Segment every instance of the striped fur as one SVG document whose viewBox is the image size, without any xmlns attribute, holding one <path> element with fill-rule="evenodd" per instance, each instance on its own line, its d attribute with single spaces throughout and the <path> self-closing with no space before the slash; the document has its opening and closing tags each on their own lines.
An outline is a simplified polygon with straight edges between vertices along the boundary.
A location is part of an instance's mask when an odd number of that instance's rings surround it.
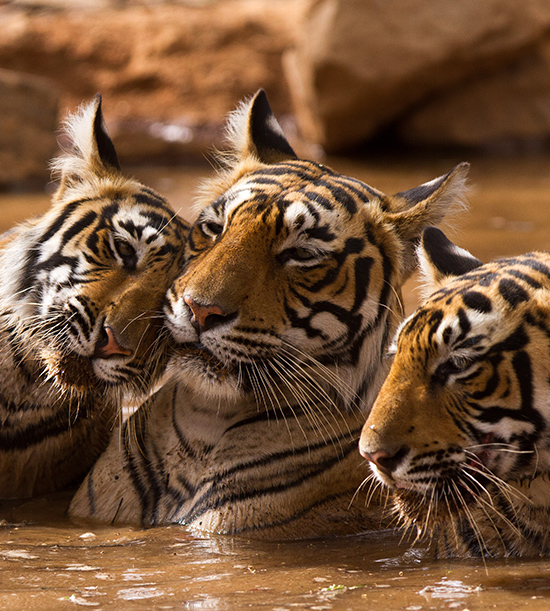
<svg viewBox="0 0 550 611">
<path fill-rule="evenodd" d="M 534 556 L 550 554 L 550 404 L 550 253 L 536 252 L 483 265 L 468 253 L 450 243 L 440 231 L 432 228 L 425 235 L 421 256 L 431 284 L 438 289 L 403 324 L 397 336 L 395 361 L 365 425 L 360 442 L 361 453 L 372 461 L 376 478 L 394 490 L 394 508 L 405 527 L 413 527 L 436 544 L 436 553 L 441 556 Z"/>
<path fill-rule="evenodd" d="M 187 229 L 158 194 L 121 174 L 115 150 L 103 124 L 100 96 L 67 120 L 66 130 L 73 147 L 53 164 L 62 177 L 50 209 L 42 216 L 26 222 L 3 235 L 0 244 L 0 498 L 30 496 L 61 489 L 83 477 L 106 444 L 123 396 L 128 393 L 139 396 L 148 391 L 164 370 L 166 358 L 162 328 L 161 308 L 165 292 L 180 268 Z"/>
<path fill-rule="evenodd" d="M 315 162 L 297 159 L 270 110 L 265 94 L 260 92 L 234 114 L 229 127 L 234 148 L 225 170 L 205 187 L 200 214 L 189 235 L 187 266 L 168 292 L 166 324 L 178 345 L 171 366 L 171 381 L 124 426 L 121 444 L 115 439 L 86 480 L 72 503 L 71 514 L 114 522 L 133 522 L 146 525 L 176 522 L 215 533 L 237 533 L 266 538 L 295 538 L 355 532 L 379 525 L 377 506 L 365 511 L 364 499 L 350 505 L 355 489 L 366 473 L 356 447 L 362 422 L 387 372 L 381 357 L 401 313 L 400 287 L 414 266 L 414 242 L 424 226 L 456 208 L 462 192 L 466 168 L 462 166 L 428 184 L 391 197 Z"/>
</svg>

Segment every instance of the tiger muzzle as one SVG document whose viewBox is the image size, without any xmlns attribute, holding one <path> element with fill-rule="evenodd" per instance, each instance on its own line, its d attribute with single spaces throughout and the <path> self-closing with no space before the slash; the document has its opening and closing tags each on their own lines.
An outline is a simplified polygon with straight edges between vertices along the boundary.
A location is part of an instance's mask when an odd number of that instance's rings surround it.
<svg viewBox="0 0 550 611">
<path fill-rule="evenodd" d="M 101 358 L 106 359 L 115 356 L 131 356 L 134 352 L 120 345 L 113 330 L 106 325 L 103 329 L 102 333 L 96 344 L 93 356 L 96 358 Z"/>
</svg>

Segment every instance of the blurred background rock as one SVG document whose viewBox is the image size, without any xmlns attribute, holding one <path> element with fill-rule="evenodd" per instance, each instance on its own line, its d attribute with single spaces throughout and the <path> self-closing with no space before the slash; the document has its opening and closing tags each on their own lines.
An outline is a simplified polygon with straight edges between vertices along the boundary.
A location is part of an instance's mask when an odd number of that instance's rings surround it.
<svg viewBox="0 0 550 611">
<path fill-rule="evenodd" d="M 310 157 L 371 151 L 381 147 L 399 150 L 466 147 L 480 152 L 527 152 L 545 149 L 550 141 L 550 2 L 546 0 L 10 0 L 0 2 L 0 185 L 36 184 L 48 179 L 47 160 L 56 152 L 55 133 L 60 118 L 99 91 L 104 95 L 104 113 L 123 163 L 176 163 L 202 155 L 214 145 L 221 146 L 224 117 L 244 97 L 263 87 L 296 150 Z"/>
</svg>

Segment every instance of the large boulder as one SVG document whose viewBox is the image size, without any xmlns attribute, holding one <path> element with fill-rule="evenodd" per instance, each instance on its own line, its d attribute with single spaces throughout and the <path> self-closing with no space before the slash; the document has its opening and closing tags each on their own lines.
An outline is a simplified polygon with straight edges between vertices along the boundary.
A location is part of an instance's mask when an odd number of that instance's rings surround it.
<svg viewBox="0 0 550 611">
<path fill-rule="evenodd" d="M 55 135 L 58 125 L 58 109 L 59 95 L 53 83 L 47 79 L 31 75 L 18 73 L 6 70 L 0 70 L 0 187 L 6 187 L 39 181 L 43 182 L 49 175 L 48 162 L 55 153 L 57 148 Z"/>
<path fill-rule="evenodd" d="M 508 151 L 538 150 L 550 141 L 550 38 L 521 58 L 492 73 L 480 76 L 425 103 L 400 122 L 395 131 L 401 141 L 417 145 L 450 147 L 461 146 Z"/>
<path fill-rule="evenodd" d="M 550 27 L 550 2 L 546 0 L 459 0 L 432 0 L 420 2 L 416 0 L 310 0 L 296 50 L 289 53 L 285 59 L 286 73 L 300 125 L 308 138 L 323 145 L 329 151 L 342 151 L 363 142 L 408 109 L 434 94 L 497 68 L 520 56 L 537 43 Z"/>
<path fill-rule="evenodd" d="M 176 138 L 179 129 L 185 140 L 186 130 L 217 122 L 223 124 L 225 115 L 244 97 L 251 95 L 262 85 L 267 91 L 274 108 L 279 115 L 291 109 L 280 57 L 294 42 L 298 8 L 295 0 L 235 0 L 219 2 L 170 3 L 160 0 L 138 4 L 132 2 L 101 0 L 101 10 L 92 10 L 98 3 L 87 0 L 48 0 L 50 4 L 61 5 L 62 10 L 26 10 L 9 5 L 0 9 L 2 32 L 0 39 L 0 65 L 6 68 L 47 76 L 56 82 L 63 94 L 62 107 L 71 109 L 100 90 L 104 96 L 104 111 L 108 122 L 139 129 L 139 121 L 148 131 L 149 140 L 160 130 Z"/>
</svg>

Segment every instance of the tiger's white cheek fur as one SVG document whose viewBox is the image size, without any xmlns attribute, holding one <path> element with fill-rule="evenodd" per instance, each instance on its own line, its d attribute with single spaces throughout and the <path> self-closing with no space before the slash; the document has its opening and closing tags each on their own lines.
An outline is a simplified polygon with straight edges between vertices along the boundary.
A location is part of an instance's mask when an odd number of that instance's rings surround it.
<svg viewBox="0 0 550 611">
<path fill-rule="evenodd" d="M 283 335 L 286 340 L 291 342 L 295 347 L 305 348 L 313 354 L 318 350 L 322 350 L 327 341 L 334 341 L 347 336 L 348 330 L 347 326 L 336 318 L 333 314 L 326 312 L 322 312 L 312 317 L 311 322 L 311 327 L 320 332 L 320 337 L 311 338 L 304 329 L 294 327 L 290 327 L 284 331 Z"/>
<path fill-rule="evenodd" d="M 119 377 L 117 374 L 117 370 L 120 365 L 119 363 L 114 363 L 113 361 L 109 361 L 94 359 L 92 365 L 94 372 L 98 378 L 115 384 Z"/>
<path fill-rule="evenodd" d="M 60 308 L 66 299 L 64 295 L 70 296 L 73 292 L 69 284 L 66 289 L 60 289 L 61 285 L 65 284 L 67 285 L 71 276 L 72 272 L 71 268 L 67 265 L 63 265 L 53 270 L 46 275 L 40 275 L 39 279 L 43 287 L 48 287 L 41 293 L 40 314 L 47 315 L 55 304 Z"/>
<path fill-rule="evenodd" d="M 198 341 L 199 337 L 191 323 L 189 307 L 184 302 L 182 297 L 174 299 L 172 295 L 168 294 L 168 305 L 164 306 L 165 325 L 177 343 L 184 344 Z"/>
</svg>

